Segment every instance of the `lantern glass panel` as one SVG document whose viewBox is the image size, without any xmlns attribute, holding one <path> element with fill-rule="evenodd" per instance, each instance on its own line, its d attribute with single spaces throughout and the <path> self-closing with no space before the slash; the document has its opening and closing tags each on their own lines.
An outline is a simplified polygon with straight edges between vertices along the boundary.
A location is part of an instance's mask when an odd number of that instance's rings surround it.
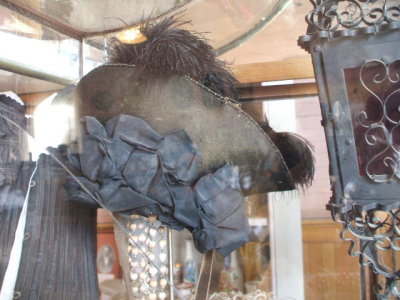
<svg viewBox="0 0 400 300">
<path fill-rule="evenodd" d="M 399 79 L 400 65 L 399 61 L 388 65 L 379 60 L 374 60 L 364 63 L 361 67 L 346 69 L 344 71 L 345 78 L 355 142 L 360 176 L 367 176 L 372 180 L 376 182 L 388 181 L 399 175 L 400 141 L 400 127 L 399 129 L 400 115 L 399 107 L 400 101 L 400 83 Z"/>
</svg>

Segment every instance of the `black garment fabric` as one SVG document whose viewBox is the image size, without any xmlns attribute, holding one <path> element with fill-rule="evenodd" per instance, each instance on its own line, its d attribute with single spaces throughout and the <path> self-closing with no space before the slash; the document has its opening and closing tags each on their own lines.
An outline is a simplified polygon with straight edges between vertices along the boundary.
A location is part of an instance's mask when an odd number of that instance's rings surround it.
<svg viewBox="0 0 400 300">
<path fill-rule="evenodd" d="M 25 128 L 24 107 L 12 98 L 4 94 L 0 94 L 0 186 L 0 278 L 0 287 L 1 287 L 8 262 L 11 249 L 13 244 L 15 232 L 22 207 L 24 198 L 23 191 L 16 186 L 17 180 L 21 173 L 23 163 L 21 153 L 26 149 L 23 149 L 22 137 L 23 135 L 9 120 L 18 124 L 21 128 Z"/>
<path fill-rule="evenodd" d="M 103 125 L 93 117 L 83 117 L 82 152 L 78 155 L 71 155 L 70 161 L 81 174 L 77 179 L 90 193 L 89 195 L 74 178 L 70 178 L 66 187 L 72 199 L 93 207 L 103 207 L 110 211 L 128 214 L 138 214 L 144 216 L 157 215 L 159 220 L 166 225 L 177 230 L 186 228 L 192 232 L 197 250 L 203 253 L 215 249 L 223 255 L 227 255 L 247 241 L 250 232 L 248 222 L 243 212 L 243 198 L 240 187 L 238 169 L 231 165 L 224 165 L 212 174 L 207 174 L 200 178 L 196 178 L 197 170 L 202 161 L 196 146 L 184 130 L 162 136 L 155 131 L 142 119 L 126 115 L 119 115 Z"/>
<path fill-rule="evenodd" d="M 96 263 L 96 210 L 70 200 L 63 186 L 66 181 L 66 172 L 50 156 L 42 155 L 39 160 L 37 170 L 33 178 L 27 213 L 27 219 L 21 259 L 15 290 L 20 299 L 32 300 L 55 299 L 69 300 L 74 299 L 99 299 Z M 29 179 L 35 167 L 35 162 L 23 162 L 18 165 L 18 169 L 11 168 L 16 174 L 16 181 L 12 183 L 5 183 L 0 186 L 0 258 L 0 286 L 3 280 L 8 263 L 11 250 Z M 6 177 L 9 168 L 0 170 Z"/>
<path fill-rule="evenodd" d="M 16 173 L 19 168 L 22 161 L 27 158 L 26 143 L 26 139 L 24 134 L 17 126 L 23 129 L 26 129 L 26 122 L 24 106 L 19 103 L 15 100 L 9 97 L 4 94 L 0 94 L 0 185 L 9 184 L 16 181 Z"/>
</svg>

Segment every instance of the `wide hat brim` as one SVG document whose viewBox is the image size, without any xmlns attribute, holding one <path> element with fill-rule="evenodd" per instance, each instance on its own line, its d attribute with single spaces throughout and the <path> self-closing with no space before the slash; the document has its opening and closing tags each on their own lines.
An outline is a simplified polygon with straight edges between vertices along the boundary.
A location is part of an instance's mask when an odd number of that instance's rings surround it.
<svg viewBox="0 0 400 300">
<path fill-rule="evenodd" d="M 219 96 L 207 88 L 187 77 L 174 76 L 167 79 L 158 79 L 144 80 L 138 77 L 138 72 L 134 66 L 126 65 L 103 65 L 93 70 L 81 79 L 75 90 L 74 99 L 78 112 L 78 117 L 87 116 L 92 116 L 102 121 L 106 121 L 121 114 L 127 114 L 143 119 L 155 130 L 163 135 L 184 129 L 197 146 L 201 156 L 201 163 L 198 169 L 198 177 L 211 173 L 225 164 L 229 163 L 239 167 L 241 187 L 244 195 L 276 191 L 290 190 L 295 188 L 292 178 L 278 149 L 266 134 L 251 117 L 241 110 L 238 104 L 230 99 Z"/>
</svg>

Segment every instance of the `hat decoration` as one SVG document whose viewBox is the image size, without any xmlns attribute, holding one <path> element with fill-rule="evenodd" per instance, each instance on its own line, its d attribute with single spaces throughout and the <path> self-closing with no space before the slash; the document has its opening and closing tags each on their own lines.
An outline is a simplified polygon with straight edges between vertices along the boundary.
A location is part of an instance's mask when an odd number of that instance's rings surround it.
<svg viewBox="0 0 400 300">
<path fill-rule="evenodd" d="M 82 138 L 82 152 L 78 155 L 70 156 L 70 162 L 81 175 L 77 178 L 91 193 L 97 197 L 103 207 L 112 212 L 141 215 L 147 217 L 154 215 L 164 224 L 171 228 L 178 230 L 186 228 L 192 232 L 196 248 L 200 252 L 216 249 L 223 255 L 227 255 L 248 240 L 249 228 L 247 220 L 243 213 L 243 198 L 240 187 L 238 170 L 232 165 L 224 165 L 212 174 L 208 174 L 197 180 L 195 176 L 201 156 L 196 147 L 184 130 L 162 136 L 155 131 L 144 121 L 133 116 L 121 115 L 108 121 L 104 126 L 93 117 L 85 117 L 83 121 L 85 134 Z M 80 188 L 81 187 L 72 177 L 65 185 L 72 200 L 99 207 L 92 197 Z"/>
<path fill-rule="evenodd" d="M 108 210 L 125 214 L 156 215 L 159 221 L 172 228 L 179 230 L 186 228 L 192 233 L 196 248 L 201 252 L 215 249 L 225 256 L 249 240 L 249 225 L 243 211 L 243 196 L 263 192 L 293 189 L 296 185 L 307 186 L 312 180 L 314 169 L 314 160 L 308 143 L 295 135 L 275 132 L 265 123 L 260 126 L 239 108 L 239 104 L 230 98 L 236 98 L 235 78 L 222 61 L 218 60 L 212 47 L 200 35 L 178 27 L 184 24 L 171 17 L 156 22 L 147 22 L 141 29 L 146 38 L 146 42 L 135 44 L 126 44 L 115 38 L 110 43 L 110 63 L 95 69 L 82 78 L 74 94 L 79 116 L 83 116 L 83 133 L 81 139 L 81 153 L 70 157 L 71 162 L 76 168 L 80 182 L 97 197 L 101 205 Z M 66 186 L 72 199 L 91 205 L 99 205 L 71 178 Z"/>
<path fill-rule="evenodd" d="M 187 76 L 209 88 L 218 94 L 226 97 L 233 98 L 237 98 L 237 91 L 235 86 L 238 82 L 234 76 L 228 69 L 225 62 L 218 59 L 213 48 L 201 34 L 185 29 L 179 28 L 190 23 L 177 20 L 176 16 L 171 16 L 156 22 L 147 22 L 142 26 L 141 31 L 147 38 L 146 42 L 134 44 L 130 44 L 122 42 L 117 38 L 110 39 L 109 51 L 110 53 L 109 64 L 118 64 L 133 65 L 136 67 L 141 79 L 148 82 L 154 79 L 161 78 L 167 78 L 174 75 Z"/>
<path fill-rule="evenodd" d="M 116 38 L 110 40 L 110 64 L 119 64 L 134 65 L 141 80 L 149 81 L 160 78 L 166 78 L 176 75 L 187 76 L 222 96 L 237 100 L 238 94 L 236 87 L 238 81 L 227 67 L 225 62 L 218 59 L 214 50 L 204 37 L 198 33 L 181 28 L 179 27 L 189 23 L 177 20 L 174 15 L 157 22 L 147 22 L 142 26 L 141 31 L 147 38 L 146 42 L 135 44 L 125 43 Z M 315 169 L 315 162 L 313 154 L 313 147 L 307 140 L 300 136 L 289 132 L 276 132 L 269 125 L 267 120 L 259 125 L 266 132 L 281 152 L 295 185 L 305 188 L 310 186 L 313 180 Z"/>
</svg>

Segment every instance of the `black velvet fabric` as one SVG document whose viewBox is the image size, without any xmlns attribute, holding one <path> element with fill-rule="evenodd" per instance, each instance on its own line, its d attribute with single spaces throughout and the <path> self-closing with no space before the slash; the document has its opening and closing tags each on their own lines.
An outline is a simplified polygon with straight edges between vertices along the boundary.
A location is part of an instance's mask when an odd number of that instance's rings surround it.
<svg viewBox="0 0 400 300">
<path fill-rule="evenodd" d="M 162 136 L 155 131 L 142 119 L 126 115 L 119 115 L 103 125 L 93 117 L 83 117 L 82 152 L 71 157 L 72 163 L 82 176 L 78 176 L 79 181 L 98 199 L 99 203 L 83 190 L 77 181 L 70 177 L 66 187 L 72 199 L 94 206 L 101 206 L 111 211 L 145 216 L 156 215 L 161 222 L 176 230 L 188 229 L 192 232 L 197 250 L 203 253 L 216 248 L 222 255 L 227 255 L 248 240 L 249 226 L 243 211 L 243 198 L 240 187 L 238 169 L 231 165 L 224 165 L 212 174 L 205 175 L 199 179 L 195 175 L 200 163 L 200 155 L 196 146 L 184 130 Z"/>
</svg>

